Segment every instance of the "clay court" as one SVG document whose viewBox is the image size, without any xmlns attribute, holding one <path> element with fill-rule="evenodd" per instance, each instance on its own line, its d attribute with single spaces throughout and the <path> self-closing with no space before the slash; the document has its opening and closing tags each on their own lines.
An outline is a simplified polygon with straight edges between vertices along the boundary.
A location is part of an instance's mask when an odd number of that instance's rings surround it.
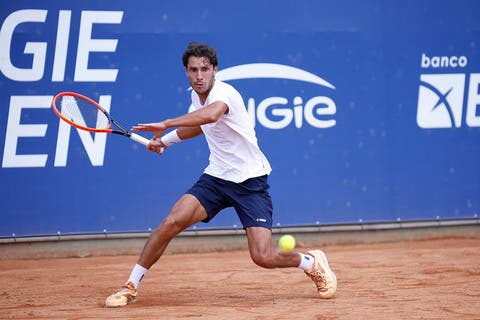
<svg viewBox="0 0 480 320">
<path fill-rule="evenodd" d="M 124 282 L 136 260 L 136 255 L 24 260 L 0 260 L 0 280 L 2 284 L 0 304 L 1 318 L 6 319 L 372 319 L 480 319 L 480 236 L 457 236 L 432 239 L 406 240 L 386 243 L 332 244 L 323 247 L 338 278 L 337 296 L 329 300 L 318 299 L 313 283 L 298 269 L 264 270 L 251 263 L 247 250 L 237 250 L 220 252 L 167 254 L 151 269 L 142 283 L 137 301 L 124 308 L 108 309 L 103 306 L 105 298 Z"/>
</svg>

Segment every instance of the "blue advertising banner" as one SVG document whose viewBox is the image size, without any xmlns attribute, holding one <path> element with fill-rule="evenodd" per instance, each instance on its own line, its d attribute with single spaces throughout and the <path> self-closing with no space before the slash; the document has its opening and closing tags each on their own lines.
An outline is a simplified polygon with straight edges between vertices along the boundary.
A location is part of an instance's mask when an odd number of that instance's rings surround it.
<svg viewBox="0 0 480 320">
<path fill-rule="evenodd" d="M 180 57 L 190 41 L 207 42 L 218 50 L 219 58 L 218 78 L 235 86 L 241 93 L 256 128 L 260 146 L 274 167 L 269 179 L 274 205 L 274 223 L 282 226 L 339 223 L 473 217 L 480 212 L 480 50 L 480 2 L 471 0 L 449 1 L 284 1 L 202 1 L 77 1 L 72 3 L 31 1 L 3 1 L 0 8 L 0 195 L 0 236 L 95 232 L 145 231 L 158 225 L 174 203 L 200 176 L 207 164 L 209 153 L 203 136 L 170 147 L 162 157 L 146 151 L 142 145 L 121 137 L 82 133 L 60 121 L 51 108 L 52 97 L 60 91 L 75 91 L 91 97 L 106 107 L 118 121 L 126 126 L 174 117 L 189 111 L 191 92 Z M 196 228 L 221 228 L 242 227 L 233 210 L 226 210 L 208 224 L 198 224 Z"/>
</svg>

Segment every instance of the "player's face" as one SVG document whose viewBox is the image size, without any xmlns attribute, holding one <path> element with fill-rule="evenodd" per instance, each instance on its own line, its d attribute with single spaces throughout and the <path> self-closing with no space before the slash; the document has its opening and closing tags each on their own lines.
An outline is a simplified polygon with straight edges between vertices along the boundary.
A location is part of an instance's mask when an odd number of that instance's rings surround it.
<svg viewBox="0 0 480 320">
<path fill-rule="evenodd" d="M 215 75 L 217 71 L 217 67 L 212 65 L 206 57 L 199 57 L 191 56 L 188 61 L 186 69 L 186 73 L 189 80 L 191 86 L 196 93 L 200 96 L 202 100 L 206 99 L 213 85 L 215 79 Z"/>
</svg>

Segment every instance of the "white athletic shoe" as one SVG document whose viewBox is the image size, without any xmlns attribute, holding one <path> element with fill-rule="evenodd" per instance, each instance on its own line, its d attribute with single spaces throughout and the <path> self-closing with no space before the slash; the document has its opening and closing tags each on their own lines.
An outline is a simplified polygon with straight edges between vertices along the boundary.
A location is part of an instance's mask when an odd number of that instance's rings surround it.
<svg viewBox="0 0 480 320">
<path fill-rule="evenodd" d="M 337 288 L 337 280 L 335 275 L 328 265 L 328 261 L 326 255 L 320 250 L 313 250 L 306 253 L 314 257 L 314 264 L 311 270 L 304 271 L 313 281 L 317 287 L 318 292 L 321 298 L 327 299 L 332 297 L 335 293 Z"/>
</svg>

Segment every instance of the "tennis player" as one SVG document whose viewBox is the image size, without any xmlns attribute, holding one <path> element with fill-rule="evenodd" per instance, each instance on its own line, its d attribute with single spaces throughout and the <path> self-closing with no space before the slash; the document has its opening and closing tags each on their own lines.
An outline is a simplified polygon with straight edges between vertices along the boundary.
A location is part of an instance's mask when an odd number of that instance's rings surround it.
<svg viewBox="0 0 480 320">
<path fill-rule="evenodd" d="M 258 146 L 254 125 L 249 117 L 241 95 L 235 88 L 228 84 L 215 79 L 218 65 L 216 50 L 206 44 L 190 43 L 182 57 L 187 77 L 193 89 L 191 95 L 193 111 L 175 118 L 153 123 L 139 124 L 131 130 L 153 132 L 153 137 L 147 147 L 150 151 L 162 154 L 165 149 L 184 140 L 204 134 L 210 150 L 209 164 L 197 182 L 179 198 L 159 227 L 151 233 L 127 281 L 121 288 L 106 299 L 106 307 L 119 307 L 135 301 L 140 283 L 149 269 L 160 258 L 170 241 L 182 231 L 199 222 L 208 222 L 224 208 L 233 207 L 245 229 L 251 258 L 258 266 L 265 268 L 278 268 L 297 267 L 303 270 L 315 282 L 320 298 L 329 298 L 334 295 L 337 285 L 336 277 L 330 268 L 325 254 L 319 249 L 303 253 L 296 251 L 284 252 L 272 245 L 272 202 L 269 192 L 268 176 L 271 171 L 270 164 Z"/>
</svg>

